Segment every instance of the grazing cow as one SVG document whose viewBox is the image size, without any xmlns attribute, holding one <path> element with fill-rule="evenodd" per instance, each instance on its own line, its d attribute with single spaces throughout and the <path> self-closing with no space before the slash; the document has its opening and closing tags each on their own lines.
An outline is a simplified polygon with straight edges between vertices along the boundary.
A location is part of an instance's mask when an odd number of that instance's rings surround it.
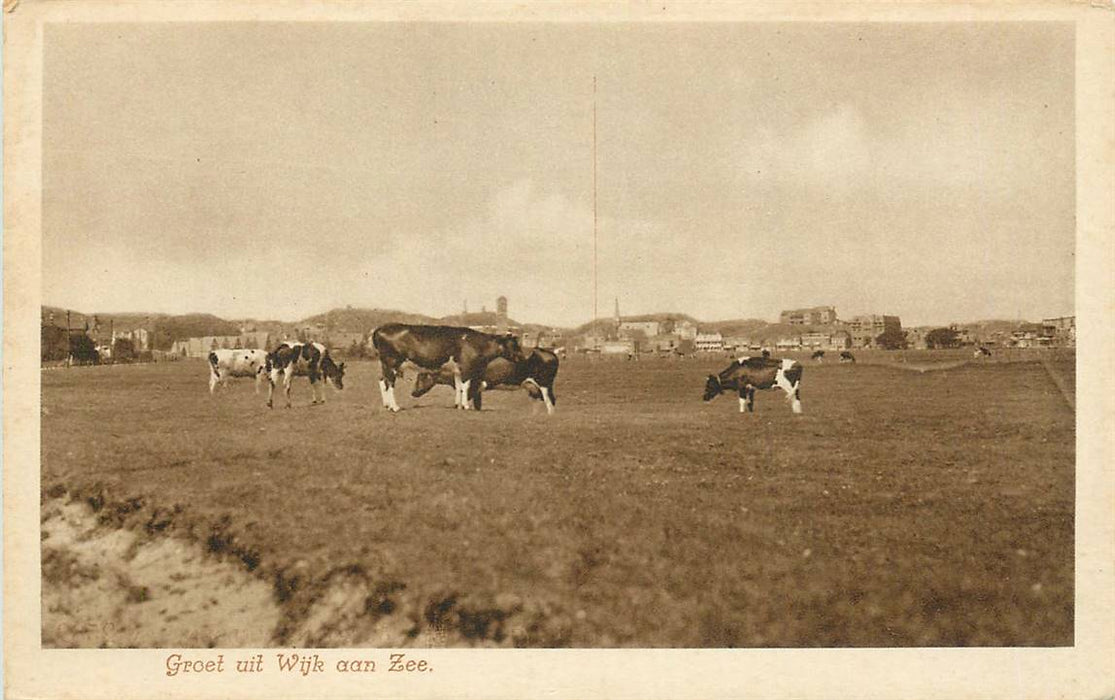
<svg viewBox="0 0 1115 700">
<path fill-rule="evenodd" d="M 499 357 L 488 363 L 482 378 L 482 386 L 484 390 L 502 387 L 511 389 L 521 387 L 526 389 L 531 398 L 544 401 L 549 415 L 554 413 L 556 402 L 553 386 L 559 363 L 558 355 L 553 351 L 542 349 L 535 349 L 521 362 L 513 362 Z M 416 378 L 412 396 L 416 398 L 423 395 L 439 384 L 455 387 L 455 374 L 450 368 L 444 367 L 435 371 L 421 371 Z M 478 411 L 481 406 L 481 395 L 478 394 L 476 404 Z M 458 406 L 460 396 L 458 392 L 456 396 Z"/>
<path fill-rule="evenodd" d="M 826 352 L 822 350 L 816 350 L 811 354 L 811 359 L 819 363 L 821 363 Z"/>
<path fill-rule="evenodd" d="M 419 325 L 392 323 L 377 328 L 372 335 L 372 341 L 381 361 L 382 375 L 380 382 L 381 396 L 385 407 L 392 411 L 400 411 L 394 392 L 396 378 L 403 363 L 409 361 L 427 370 L 439 370 L 447 364 L 452 363 L 458 407 L 466 410 L 478 402 L 477 398 L 482 389 L 481 383 L 488 364 L 497 357 L 520 363 L 524 358 L 517 338 L 511 335 L 497 336 L 462 327 Z"/>
<path fill-rule="evenodd" d="M 212 395 L 218 384 L 227 387 L 227 380 L 231 377 L 255 377 L 255 393 L 259 393 L 260 383 L 267 375 L 267 351 L 259 349 L 216 349 L 209 353 L 210 375 L 209 388 Z"/>
<path fill-rule="evenodd" d="M 856 361 L 854 355 L 850 352 L 846 351 L 842 351 L 840 355 L 840 363 L 855 363 Z"/>
<path fill-rule="evenodd" d="M 980 346 L 974 352 L 974 357 L 978 359 L 984 357 L 991 357 L 992 353 L 990 349 L 986 347 Z"/>
<path fill-rule="evenodd" d="M 799 387 L 802 374 L 802 366 L 791 359 L 776 359 L 761 357 L 740 357 L 717 375 L 708 375 L 703 400 L 709 401 L 727 390 L 738 391 L 740 412 L 754 412 L 754 394 L 756 389 L 767 389 L 777 386 L 783 390 L 791 404 L 793 413 L 798 414 L 802 412 Z"/>
<path fill-rule="evenodd" d="M 308 376 L 311 384 L 312 396 L 311 406 L 325 402 L 324 390 L 319 387 L 319 380 L 323 379 L 337 390 L 343 390 L 343 378 L 345 363 L 336 364 L 331 357 L 327 348 L 319 343 L 306 343 L 287 341 L 281 344 L 272 352 L 267 355 L 267 371 L 269 379 L 268 408 L 273 407 L 272 397 L 275 385 L 282 378 L 287 408 L 291 407 L 291 383 L 294 376 Z"/>
</svg>

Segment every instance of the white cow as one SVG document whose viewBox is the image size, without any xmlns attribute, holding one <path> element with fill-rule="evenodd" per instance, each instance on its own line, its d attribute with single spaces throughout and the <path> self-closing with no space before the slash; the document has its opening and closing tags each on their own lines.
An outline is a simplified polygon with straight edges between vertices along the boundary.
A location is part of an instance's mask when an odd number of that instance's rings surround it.
<svg viewBox="0 0 1115 700">
<path fill-rule="evenodd" d="M 211 371 L 209 386 L 211 395 L 218 384 L 227 386 L 228 377 L 255 377 L 255 393 L 259 393 L 260 383 L 266 376 L 266 368 L 267 354 L 265 350 L 257 349 L 218 349 L 210 352 L 208 357 Z"/>
</svg>

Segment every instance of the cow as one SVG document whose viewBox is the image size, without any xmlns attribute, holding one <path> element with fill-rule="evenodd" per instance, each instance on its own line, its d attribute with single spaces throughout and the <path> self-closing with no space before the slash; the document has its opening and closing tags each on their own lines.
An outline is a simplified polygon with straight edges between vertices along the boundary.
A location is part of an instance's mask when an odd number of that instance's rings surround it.
<svg viewBox="0 0 1115 700">
<path fill-rule="evenodd" d="M 854 355 L 850 352 L 846 351 L 842 351 L 840 355 L 840 363 L 855 363 L 856 361 Z"/>
<path fill-rule="evenodd" d="M 825 351 L 821 350 L 816 350 L 811 354 L 811 359 L 818 363 L 822 362 L 825 355 Z"/>
<path fill-rule="evenodd" d="M 291 408 L 291 383 L 294 376 L 308 376 L 311 384 L 312 396 L 311 406 L 325 402 L 324 390 L 319 388 L 319 380 L 323 379 L 337 390 L 343 390 L 343 379 L 345 363 L 336 364 L 325 346 L 319 343 L 308 343 L 285 341 L 267 356 L 266 369 L 269 381 L 269 386 L 267 406 L 273 408 L 273 392 L 275 386 L 282 378 L 287 408 Z"/>
<path fill-rule="evenodd" d="M 231 377 L 255 377 L 255 394 L 259 393 L 260 384 L 267 375 L 267 351 L 260 349 L 215 349 L 209 353 L 208 358 L 210 369 L 209 391 L 212 395 L 218 385 L 227 387 L 227 380 Z"/>
<path fill-rule="evenodd" d="M 979 346 L 974 352 L 974 357 L 978 359 L 985 357 L 991 357 L 992 353 L 990 349 L 983 346 Z"/>
<path fill-rule="evenodd" d="M 513 362 L 500 357 L 489 362 L 482 377 L 482 386 L 484 390 L 500 387 L 513 388 L 524 387 L 532 399 L 544 401 L 549 415 L 554 413 L 556 402 L 553 385 L 558 369 L 559 361 L 557 352 L 539 348 L 534 350 L 521 362 Z M 411 397 L 420 397 L 437 385 L 455 386 L 455 374 L 450 368 L 444 367 L 435 371 L 423 370 L 417 375 Z M 481 395 L 478 394 L 476 404 L 478 411 L 481 406 Z M 460 396 L 458 392 L 457 397 L 458 406 Z"/>
<path fill-rule="evenodd" d="M 709 401 L 727 390 L 738 391 L 740 412 L 754 412 L 754 394 L 756 389 L 768 389 L 776 386 L 782 389 L 791 403 L 792 412 L 796 414 L 802 413 L 799 390 L 802 373 L 802 366 L 791 359 L 775 359 L 767 357 L 740 357 L 717 375 L 708 375 L 703 400 Z"/>
<path fill-rule="evenodd" d="M 372 335 L 373 345 L 380 359 L 382 374 L 380 382 L 381 396 L 384 406 L 393 413 L 400 410 L 394 392 L 394 385 L 401 366 L 408 361 L 424 369 L 437 371 L 452 362 L 458 407 L 466 411 L 475 403 L 482 389 L 481 382 L 488 364 L 497 357 L 520 363 L 524 358 L 517 338 L 511 335 L 497 336 L 462 327 L 391 323 L 377 328 Z"/>
</svg>

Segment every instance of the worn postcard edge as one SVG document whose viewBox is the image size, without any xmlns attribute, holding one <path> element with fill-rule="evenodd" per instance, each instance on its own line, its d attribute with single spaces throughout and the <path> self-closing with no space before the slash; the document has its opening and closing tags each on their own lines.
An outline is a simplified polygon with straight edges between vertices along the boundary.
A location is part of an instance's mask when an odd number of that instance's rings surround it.
<svg viewBox="0 0 1115 700">
<path fill-rule="evenodd" d="M 1115 124 L 1115 22 L 1111 3 L 960 4 L 884 3 L 466 3 L 194 2 L 42 2 L 6 0 L 4 60 L 4 375 L 4 661 L 6 698 L 254 697 L 659 697 L 934 698 L 1088 698 L 1115 697 L 1115 678 L 1110 661 L 1115 655 L 1115 526 L 1112 419 L 1115 414 L 1115 385 L 1110 370 L 1115 310 L 1113 283 Z M 695 22 L 757 21 L 988 22 L 996 21 L 1071 22 L 1076 28 L 1077 237 L 1076 242 L 1076 311 L 1078 325 L 1077 444 L 1076 581 L 1075 645 L 1068 648 L 743 650 L 433 650 L 423 653 L 439 670 L 420 679 L 347 679 L 332 675 L 299 683 L 275 675 L 251 680 L 229 676 L 185 682 L 161 674 L 167 650 L 43 650 L 40 645 L 39 518 L 39 309 L 41 301 L 41 149 L 42 25 L 51 22 L 286 21 Z"/>
</svg>

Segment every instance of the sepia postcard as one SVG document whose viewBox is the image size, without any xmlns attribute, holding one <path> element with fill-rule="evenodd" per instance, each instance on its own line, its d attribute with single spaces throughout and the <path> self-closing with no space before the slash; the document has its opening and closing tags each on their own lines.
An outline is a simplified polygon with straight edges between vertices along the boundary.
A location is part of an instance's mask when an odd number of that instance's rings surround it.
<svg viewBox="0 0 1115 700">
<path fill-rule="evenodd" d="M 4 689 L 8 698 L 618 698 L 1109 698 L 1115 696 L 1115 402 L 1111 374 L 1115 225 L 1115 13 L 1110 3 L 439 2 L 391 3 L 14 0 L 4 3 Z"/>
</svg>

